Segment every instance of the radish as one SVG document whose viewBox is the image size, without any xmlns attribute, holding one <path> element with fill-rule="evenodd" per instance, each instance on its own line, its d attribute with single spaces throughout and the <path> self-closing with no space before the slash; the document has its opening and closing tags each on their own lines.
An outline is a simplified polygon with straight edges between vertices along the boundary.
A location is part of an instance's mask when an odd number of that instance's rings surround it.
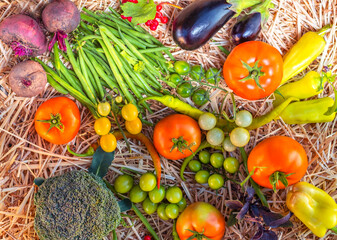
<svg viewBox="0 0 337 240">
<path fill-rule="evenodd" d="M 64 40 L 67 36 L 67 33 L 69 33 L 76 29 L 80 22 L 80 13 L 76 6 L 72 1 L 68 0 L 54 0 L 46 6 L 42 13 L 42 19 L 45 26 L 48 31 L 55 33 L 49 45 L 49 50 L 51 50 L 54 44 L 58 41 L 59 47 L 61 50 L 66 51 L 66 48 Z"/>
<path fill-rule="evenodd" d="M 19 56 L 37 56 L 43 54 L 47 49 L 47 41 L 45 36 L 42 30 L 37 22 L 32 18 L 26 15 L 20 14 L 8 17 L 0 23 L 0 39 L 7 44 L 11 46 L 15 54 Z"/>
</svg>

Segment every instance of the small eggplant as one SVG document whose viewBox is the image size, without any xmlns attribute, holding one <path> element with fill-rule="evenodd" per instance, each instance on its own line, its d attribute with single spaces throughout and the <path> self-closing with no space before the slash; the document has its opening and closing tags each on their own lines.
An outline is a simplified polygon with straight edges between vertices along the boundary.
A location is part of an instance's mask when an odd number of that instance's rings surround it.
<svg viewBox="0 0 337 240">
<path fill-rule="evenodd" d="M 246 16 L 236 23 L 233 28 L 231 33 L 233 44 L 238 45 L 244 42 L 251 41 L 255 40 L 259 34 L 261 30 L 261 13 L 257 12 Z"/>
<path fill-rule="evenodd" d="M 180 13 L 174 21 L 173 24 L 173 38 L 176 43 L 183 49 L 188 50 L 194 50 L 202 46 L 207 43 L 212 36 L 216 33 L 234 16 L 235 12 L 230 9 L 231 5 L 225 0 L 197 0 L 189 5 L 182 11 Z"/>
</svg>

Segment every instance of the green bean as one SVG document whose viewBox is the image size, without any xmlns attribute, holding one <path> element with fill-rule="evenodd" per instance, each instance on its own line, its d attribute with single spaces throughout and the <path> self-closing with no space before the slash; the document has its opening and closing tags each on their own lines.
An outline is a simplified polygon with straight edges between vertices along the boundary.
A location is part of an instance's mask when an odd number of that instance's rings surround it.
<svg viewBox="0 0 337 240">
<path fill-rule="evenodd" d="M 47 74 L 47 80 L 50 85 L 56 90 L 60 93 L 63 94 L 68 94 L 69 92 L 64 88 L 56 81 L 53 78 L 50 74 Z"/>
<path fill-rule="evenodd" d="M 162 87 L 161 85 L 155 77 L 156 76 L 153 76 L 151 72 L 147 69 L 145 67 L 144 72 L 148 77 L 149 81 L 149 83 L 157 89 L 161 89 Z"/>
<path fill-rule="evenodd" d="M 148 52 L 146 53 L 145 54 L 145 55 L 153 59 L 155 59 L 161 62 L 165 63 L 168 61 L 165 59 L 163 59 L 159 57 L 152 53 Z"/>
<path fill-rule="evenodd" d="M 155 52 L 159 52 L 170 49 L 167 47 L 158 47 L 156 48 L 150 48 L 143 50 L 139 50 L 140 53 L 144 53 Z"/>
<path fill-rule="evenodd" d="M 103 69 L 103 71 L 105 71 L 107 75 L 113 75 L 113 74 L 108 64 L 109 63 L 107 63 L 102 59 L 101 58 L 99 55 L 97 55 L 95 51 L 85 48 L 83 48 L 86 53 L 92 55 L 94 59 L 98 62 Z"/>
<path fill-rule="evenodd" d="M 83 13 L 79 14 L 81 15 L 81 19 L 89 23 L 94 24 L 97 22 L 97 19 L 93 17 Z M 83 9 L 85 12 L 84 8 Z"/>
<path fill-rule="evenodd" d="M 82 91 L 82 87 L 77 78 L 71 74 L 70 70 L 68 69 L 61 63 L 61 72 L 68 81 L 70 84 L 71 85 L 78 90 Z"/>
</svg>

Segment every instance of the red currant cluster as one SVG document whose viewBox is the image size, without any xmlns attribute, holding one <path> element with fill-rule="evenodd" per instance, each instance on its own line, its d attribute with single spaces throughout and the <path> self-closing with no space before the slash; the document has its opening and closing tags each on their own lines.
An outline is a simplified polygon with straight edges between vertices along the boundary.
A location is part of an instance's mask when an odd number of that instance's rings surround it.
<svg viewBox="0 0 337 240">
<path fill-rule="evenodd" d="M 157 5 L 157 10 L 155 18 L 153 20 L 149 20 L 144 24 L 147 26 L 149 26 L 152 31 L 155 31 L 157 28 L 159 24 L 159 21 L 156 19 L 160 19 L 161 23 L 166 24 L 168 22 L 168 18 L 161 13 L 162 7 L 162 5 Z"/>
</svg>

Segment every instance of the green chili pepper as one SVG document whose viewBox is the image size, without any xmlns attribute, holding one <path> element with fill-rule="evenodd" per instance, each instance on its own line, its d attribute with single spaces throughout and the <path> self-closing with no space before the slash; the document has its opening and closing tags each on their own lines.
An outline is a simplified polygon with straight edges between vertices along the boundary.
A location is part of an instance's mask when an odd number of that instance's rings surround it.
<svg viewBox="0 0 337 240">
<path fill-rule="evenodd" d="M 275 96 L 275 100 L 273 103 L 274 107 L 280 105 L 284 100 L 289 98 L 290 97 L 294 97 L 300 99 L 304 99 L 312 97 L 317 95 L 323 91 L 323 86 L 326 80 L 326 78 L 319 73 L 315 72 L 316 71 L 312 71 L 308 73 L 303 78 L 295 82 L 288 83 L 278 88 L 276 93 Z"/>
<path fill-rule="evenodd" d="M 328 111 L 330 107 L 334 105 L 334 99 L 328 97 L 323 98 L 311 100 L 292 103 L 287 106 L 284 111 L 281 112 L 280 116 L 285 123 L 290 124 L 300 124 L 313 123 L 330 122 L 334 120 L 336 113 L 336 111 L 329 115 L 325 115 Z"/>
<path fill-rule="evenodd" d="M 69 153 L 75 156 L 82 157 L 92 156 L 95 152 L 95 150 L 91 145 L 85 153 L 81 154 L 74 152 L 71 150 L 69 145 L 67 145 L 67 149 Z"/>
</svg>

